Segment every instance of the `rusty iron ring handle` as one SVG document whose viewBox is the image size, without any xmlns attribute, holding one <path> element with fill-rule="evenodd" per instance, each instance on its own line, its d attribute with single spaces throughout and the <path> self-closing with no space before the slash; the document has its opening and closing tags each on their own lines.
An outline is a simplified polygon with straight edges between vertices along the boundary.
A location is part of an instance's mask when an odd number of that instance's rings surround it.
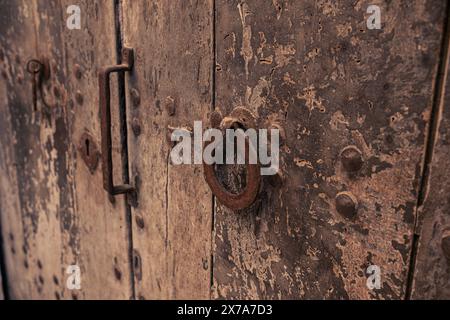
<svg viewBox="0 0 450 320">
<path fill-rule="evenodd" d="M 237 194 L 232 193 L 226 190 L 217 178 L 214 164 L 207 164 L 203 161 L 203 166 L 205 179 L 209 186 L 214 196 L 225 206 L 233 210 L 241 210 L 249 207 L 254 203 L 259 192 L 260 183 L 261 181 L 260 168 L 258 164 L 249 164 L 250 145 L 247 137 L 244 144 L 247 151 L 245 155 L 246 169 L 247 173 L 246 178 L 246 187 L 241 193 Z M 204 148 L 209 144 L 210 143 L 205 143 Z"/>
<path fill-rule="evenodd" d="M 101 156 L 103 176 L 103 186 L 110 196 L 128 193 L 135 191 L 135 188 L 127 184 L 116 186 L 114 186 L 113 177 L 112 145 L 111 130 L 111 119 L 110 96 L 110 74 L 114 72 L 120 72 L 131 71 L 133 66 L 134 60 L 133 49 L 129 48 L 122 48 L 122 63 L 119 65 L 108 66 L 101 69 L 99 73 L 99 100 L 101 116 Z"/>
</svg>

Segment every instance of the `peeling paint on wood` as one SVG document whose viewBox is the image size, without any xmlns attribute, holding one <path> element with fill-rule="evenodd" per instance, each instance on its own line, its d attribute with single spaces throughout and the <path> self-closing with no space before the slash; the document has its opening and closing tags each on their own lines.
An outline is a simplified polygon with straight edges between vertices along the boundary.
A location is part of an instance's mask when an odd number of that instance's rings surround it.
<svg viewBox="0 0 450 320">
<path fill-rule="evenodd" d="M 241 104 L 257 115 L 262 123 L 277 119 L 286 132 L 286 143 L 281 149 L 280 187 L 273 187 L 267 180 L 259 201 L 253 208 L 238 214 L 217 205 L 215 231 L 214 296 L 218 298 L 263 298 L 399 299 L 404 298 L 413 230 L 420 164 L 424 152 L 424 134 L 432 102 L 433 82 L 436 74 L 443 22 L 444 1 L 371 2 L 287 1 L 274 1 L 274 5 L 251 1 L 219 1 L 217 5 L 217 79 L 216 102 L 224 116 Z M 355 174 L 345 171 L 339 156 L 342 150 L 352 144 L 362 151 L 364 162 L 362 169 Z M 350 193 L 357 201 L 357 216 L 349 220 L 336 211 L 335 196 L 342 192 Z M 366 30 L 365 11 L 369 4 L 377 4 L 383 9 L 383 30 Z M 372 263 L 381 267 L 382 289 L 368 290 L 366 270 Z"/>
<path fill-rule="evenodd" d="M 211 110 L 213 57 L 212 52 L 213 9 L 212 1 L 143 1 L 127 0 L 122 2 L 122 17 L 124 45 L 135 49 L 136 61 L 134 70 L 126 80 L 129 158 L 131 182 L 138 188 L 138 197 L 133 210 L 133 247 L 140 253 L 139 276 L 136 280 L 136 298 L 141 299 L 206 299 L 210 298 L 212 197 L 204 179 L 201 165 L 174 166 L 169 163 L 171 147 L 166 138 L 172 127 L 192 127 L 195 120 L 207 120 L 207 113 Z M 140 135 L 136 137 L 131 130 L 133 118 L 140 119 Z M 138 95 L 140 104 L 133 103 Z"/>
<path fill-rule="evenodd" d="M 86 1 L 80 2 L 84 15 L 84 22 L 89 24 L 89 32 L 70 32 L 65 25 L 66 8 L 71 1 L 2 1 L 0 42 L 3 48 L 1 68 L 7 73 L 7 81 L 0 86 L 2 100 L 0 106 L 3 112 L 1 127 L 2 168 L 1 173 L 1 207 L 8 279 L 11 286 L 11 298 L 26 299 L 132 298 L 130 277 L 117 277 L 118 272 L 130 274 L 128 233 L 124 199 L 112 205 L 102 187 L 101 171 L 91 173 L 77 154 L 77 145 L 82 134 L 87 130 L 99 140 L 100 121 L 98 112 L 97 73 L 98 66 L 116 63 L 114 0 L 97 3 Z M 27 60 L 32 58 L 48 58 L 51 69 L 50 79 L 44 83 L 45 94 L 56 105 L 45 118 L 38 112 L 33 112 L 31 80 L 24 70 Z M 66 267 L 77 264 L 81 267 L 82 289 L 77 292 L 66 289 Z M 114 150 L 118 164 L 121 159 L 119 150 Z M 76 102 L 79 94 L 84 94 L 82 104 Z M 77 63 L 81 79 L 74 71 Z"/>
<path fill-rule="evenodd" d="M 416 264 L 411 296 L 412 299 L 450 299 L 450 204 L 449 200 L 450 178 L 449 168 L 450 164 L 450 74 L 449 68 L 450 52 L 447 38 L 445 57 L 443 56 L 442 92 L 438 92 L 438 109 L 435 115 L 437 126 L 433 143 L 432 161 L 429 165 L 429 176 L 426 187 L 426 193 L 423 205 L 419 207 L 418 216 L 418 251 L 416 257 Z M 446 31 L 450 30 L 449 25 Z"/>
<path fill-rule="evenodd" d="M 0 83 L 2 116 L 0 125 L 1 135 L 1 170 L 0 189 L 2 222 L 6 270 L 10 287 L 10 295 L 14 298 L 33 298 L 41 295 L 43 290 L 39 280 L 40 272 L 36 261 L 42 258 L 36 248 L 36 239 L 44 234 L 50 234 L 49 220 L 54 220 L 55 211 L 47 188 L 55 188 L 53 156 L 46 147 L 46 129 L 43 124 L 41 133 L 40 120 L 32 115 L 31 82 L 25 81 L 25 64 L 28 59 L 36 56 L 34 24 L 35 7 L 33 3 L 25 1 L 15 3 L 2 1 L 0 42 L 2 43 L 2 59 L 1 66 L 5 81 Z M 23 75 L 23 80 L 19 82 L 17 75 Z M 58 236 L 58 231 L 52 236 Z"/>
<path fill-rule="evenodd" d="M 82 14 L 82 30 L 70 31 L 65 26 L 66 9 L 72 0 L 0 0 L 0 212 L 8 290 L 12 299 L 236 299 L 401 299 L 405 297 L 416 217 L 422 224 L 412 298 L 449 298 L 450 242 L 447 193 L 449 178 L 445 170 L 450 154 L 447 143 L 449 84 L 443 98 L 427 196 L 417 215 L 416 207 L 444 25 L 445 1 L 428 0 L 382 1 L 275 0 L 141 1 L 78 1 Z M 249 208 L 235 213 L 215 202 L 203 177 L 202 166 L 175 166 L 170 163 L 167 137 L 174 128 L 190 128 L 197 119 L 206 122 L 213 106 L 225 117 L 236 107 L 243 106 L 257 117 L 257 127 L 276 127 L 282 129 L 281 164 L 279 175 L 264 178 L 258 200 Z M 100 146 L 97 74 L 100 67 L 118 63 L 117 50 L 121 45 L 134 48 L 136 57 L 134 70 L 125 77 L 126 111 L 119 96 L 120 80 L 114 74 L 112 82 L 114 181 L 129 177 L 138 194 L 128 197 L 118 196 L 113 204 L 102 187 L 101 166 L 87 166 L 80 153 L 92 143 L 81 139 L 88 136 Z M 52 72 L 44 85 L 45 96 L 56 106 L 44 115 L 33 110 L 30 75 L 24 70 L 27 60 L 47 58 Z M 241 167 L 219 169 L 219 176 L 231 191 L 242 189 Z M 66 289 L 66 266 L 78 263 L 82 273 L 82 290 L 73 291 Z M 382 9 L 382 30 L 366 29 L 366 8 L 374 3 Z M 381 267 L 382 289 L 369 290 L 366 271 L 371 264 Z M 127 121 L 127 142 L 124 136 L 124 115 Z"/>
</svg>

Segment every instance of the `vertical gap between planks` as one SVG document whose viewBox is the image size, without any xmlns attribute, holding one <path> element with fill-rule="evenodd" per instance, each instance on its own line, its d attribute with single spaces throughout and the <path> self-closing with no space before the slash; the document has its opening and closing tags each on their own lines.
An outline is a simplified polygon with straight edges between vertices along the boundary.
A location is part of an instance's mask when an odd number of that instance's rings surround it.
<svg viewBox="0 0 450 320">
<path fill-rule="evenodd" d="M 212 46 L 211 50 L 212 58 L 212 89 L 211 106 L 213 112 L 216 108 L 216 56 L 217 52 L 216 43 L 216 0 L 212 0 Z M 209 296 L 212 300 L 212 293 L 214 285 L 214 255 L 215 233 L 215 208 L 216 210 L 215 202 L 215 198 L 213 194 L 211 194 L 211 227 L 210 260 L 210 289 Z"/>
<path fill-rule="evenodd" d="M 128 155 L 128 140 L 126 106 L 125 85 L 125 77 L 124 73 L 118 73 L 118 84 L 120 129 L 121 135 L 120 139 L 122 147 L 121 153 L 123 181 L 127 184 L 131 182 L 130 181 Z M 135 278 L 133 262 L 133 240 L 132 217 L 132 212 L 131 207 L 127 202 L 127 196 L 125 196 L 125 218 L 128 235 L 128 243 L 129 247 L 128 251 L 128 255 L 130 271 L 131 299 L 136 300 Z M 122 0 L 114 0 L 115 31 L 116 41 L 117 63 L 121 63 L 121 54 L 123 46 L 122 23 Z"/>
<path fill-rule="evenodd" d="M 406 288 L 406 300 L 410 300 L 411 298 L 416 262 L 417 253 L 420 237 L 422 217 L 420 217 L 419 208 L 423 205 L 427 192 L 428 184 L 430 176 L 430 167 L 432 163 L 434 148 L 436 141 L 438 128 L 444 106 L 444 98 L 446 81 L 449 64 L 450 28 L 450 0 L 447 0 L 445 10 L 446 14 L 444 18 L 443 27 L 444 32 L 440 52 L 438 69 L 435 81 L 435 89 L 434 94 L 425 147 L 425 153 L 420 180 L 419 189 L 417 198 L 413 240 L 410 257 L 408 274 Z"/>
</svg>

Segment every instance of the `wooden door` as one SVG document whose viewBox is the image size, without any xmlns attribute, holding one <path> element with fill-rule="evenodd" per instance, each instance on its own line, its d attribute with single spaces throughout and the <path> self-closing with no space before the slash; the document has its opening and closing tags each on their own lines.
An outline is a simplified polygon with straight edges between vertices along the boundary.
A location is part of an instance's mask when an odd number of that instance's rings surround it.
<svg viewBox="0 0 450 320">
<path fill-rule="evenodd" d="M 412 299 L 450 299 L 450 207 L 448 193 L 450 189 L 448 166 L 450 162 L 449 129 L 450 125 L 450 107 L 449 38 L 450 25 L 447 21 L 447 37 L 444 42 L 441 60 L 441 66 L 437 83 L 434 109 L 427 148 L 428 157 L 422 178 L 422 195 L 419 199 L 419 209 L 417 214 L 416 231 L 416 249 L 410 273 L 414 276 L 410 294 Z"/>
<path fill-rule="evenodd" d="M 114 1 L 79 1 L 82 17 L 82 29 L 72 31 L 66 28 L 66 11 L 72 1 L 0 1 L 1 30 L 0 34 L 1 58 L 0 106 L 2 115 L 0 122 L 1 163 L 0 167 L 1 221 L 4 242 L 3 246 L 10 298 L 55 299 L 119 298 L 128 299 L 133 296 L 129 257 L 130 251 L 129 217 L 122 195 L 112 204 L 103 189 L 100 166 L 88 165 L 82 158 L 88 153 L 94 161 L 100 145 L 100 122 L 98 106 L 97 74 L 100 67 L 117 63 Z M 29 59 L 48 60 L 51 71 L 49 79 L 42 83 L 48 109 L 45 105 L 38 95 L 35 111 L 32 90 L 32 76 L 25 71 Z M 68 290 L 66 283 L 68 266 L 79 266 L 81 273 L 81 290 Z M 120 166 L 121 159 L 119 123 L 119 108 L 114 113 L 116 131 L 114 145 L 115 162 Z M 113 99 L 117 107 L 117 93 Z M 123 174 L 118 170 L 118 180 Z"/>
<path fill-rule="evenodd" d="M 166 0 L 153 2 L 128 0 L 122 2 L 122 33 L 125 46 L 134 48 L 136 54 L 134 71 L 126 78 L 129 165 L 131 181 L 137 189 L 137 198 L 132 201 L 132 219 L 134 274 L 137 298 L 158 299 L 208 299 L 210 295 L 210 281 L 212 269 L 211 252 L 212 196 L 204 180 L 201 165 L 173 166 L 170 161 L 170 132 L 177 128 L 192 129 L 194 120 L 207 120 L 207 113 L 212 109 L 213 71 L 213 1 L 176 1 Z"/>
<path fill-rule="evenodd" d="M 425 134 L 433 102 L 433 95 L 443 33 L 445 2 L 434 2 L 426 7 L 422 1 L 394 2 L 376 2 L 278 1 L 262 4 L 258 1 L 216 1 L 217 12 L 216 23 L 217 62 L 215 102 L 225 116 L 236 106 L 244 106 L 255 114 L 261 127 L 278 124 L 284 132 L 285 139 L 281 148 L 279 176 L 265 179 L 261 197 L 252 209 L 236 214 L 219 205 L 215 217 L 214 286 L 216 298 L 232 298 L 401 299 L 405 297 L 413 238 L 421 166 L 424 155 Z M 365 10 L 371 4 L 379 4 L 383 21 L 381 30 L 367 30 Z M 366 286 L 367 278 L 366 270 L 372 264 L 381 268 L 382 286 L 380 290 L 371 290 Z M 352 165 L 341 153 L 351 147 L 352 158 L 361 157 L 363 166 L 353 173 Z"/>
<path fill-rule="evenodd" d="M 445 167 L 449 154 L 447 149 L 448 61 L 448 1 L 304 1 L 208 0 L 202 1 L 80 0 L 81 30 L 69 30 L 66 24 L 71 1 L 0 1 L 0 202 L 0 221 L 7 296 L 16 299 L 368 299 L 449 298 L 447 191 L 449 187 Z M 214 196 L 204 178 L 203 165 L 175 165 L 171 160 L 171 133 L 179 128 L 193 135 L 194 121 L 201 121 L 206 129 L 238 108 L 244 108 L 254 119 L 254 129 L 279 129 L 281 134 L 280 167 L 276 175 L 263 177 L 256 201 L 246 209 L 232 210 Z M 135 61 L 130 71 L 111 76 L 111 133 L 114 182 L 131 185 L 135 190 L 127 195 L 108 195 L 103 186 L 101 155 L 101 125 L 98 73 L 105 67 L 122 63 L 121 50 L 132 47 Z M 238 166 L 220 167 L 220 181 L 226 189 L 238 192 L 246 188 L 244 170 Z M 32 58 L 47 63 L 51 73 L 33 93 L 33 77 L 25 67 Z M 69 266 L 80 266 L 81 288 L 72 290 L 67 285 Z M 370 288 L 367 283 L 371 267 L 379 268 L 381 288 Z M 380 9 L 381 25 L 373 30 L 367 24 L 374 6 Z"/>
</svg>

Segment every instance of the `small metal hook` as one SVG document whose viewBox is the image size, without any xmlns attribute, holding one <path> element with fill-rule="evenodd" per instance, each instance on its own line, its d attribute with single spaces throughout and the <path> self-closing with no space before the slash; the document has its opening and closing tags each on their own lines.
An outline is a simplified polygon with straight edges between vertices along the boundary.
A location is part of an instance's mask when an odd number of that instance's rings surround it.
<svg viewBox="0 0 450 320">
<path fill-rule="evenodd" d="M 45 59 L 40 60 L 36 59 L 32 59 L 27 62 L 26 69 L 32 76 L 33 105 L 34 111 L 37 111 L 37 101 L 38 91 L 42 102 L 45 107 L 44 113 L 48 116 L 50 115 L 50 110 L 57 105 L 48 102 L 44 93 L 43 84 L 44 81 L 50 79 L 50 69 L 48 61 Z"/>
</svg>

